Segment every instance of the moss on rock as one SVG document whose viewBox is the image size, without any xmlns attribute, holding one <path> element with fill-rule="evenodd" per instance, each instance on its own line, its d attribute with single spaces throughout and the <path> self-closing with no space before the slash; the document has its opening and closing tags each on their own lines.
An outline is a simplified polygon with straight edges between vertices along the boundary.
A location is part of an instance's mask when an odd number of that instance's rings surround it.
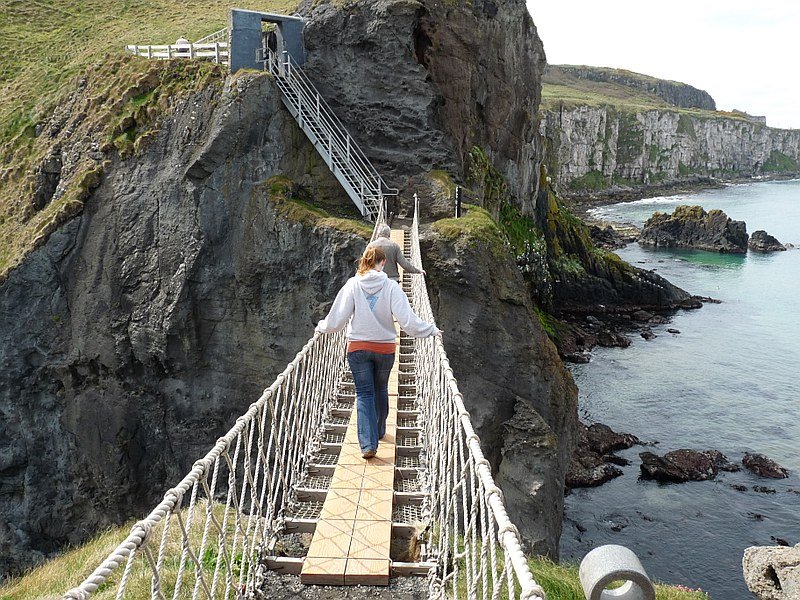
<svg viewBox="0 0 800 600">
<path fill-rule="evenodd" d="M 265 193 L 268 200 L 273 203 L 278 213 L 288 220 L 308 226 L 332 228 L 359 236 L 367 240 L 371 237 L 372 227 L 364 222 L 333 216 L 323 209 L 315 205 L 310 200 L 297 197 L 302 194 L 299 186 L 289 178 L 281 175 L 268 178 L 262 185 L 254 187 L 254 193 Z"/>
</svg>

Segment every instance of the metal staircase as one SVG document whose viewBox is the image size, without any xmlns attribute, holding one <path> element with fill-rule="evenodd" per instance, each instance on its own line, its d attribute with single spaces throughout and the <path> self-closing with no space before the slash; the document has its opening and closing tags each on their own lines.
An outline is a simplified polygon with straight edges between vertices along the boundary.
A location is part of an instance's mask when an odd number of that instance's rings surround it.
<svg viewBox="0 0 800 600">
<path fill-rule="evenodd" d="M 385 196 L 398 194 L 397 188 L 389 188 L 373 166 L 302 70 L 291 58 L 287 51 L 280 54 L 268 48 L 265 55 L 266 68 L 274 77 L 285 105 L 360 211 L 362 215 L 374 222 L 377 218 Z"/>
</svg>

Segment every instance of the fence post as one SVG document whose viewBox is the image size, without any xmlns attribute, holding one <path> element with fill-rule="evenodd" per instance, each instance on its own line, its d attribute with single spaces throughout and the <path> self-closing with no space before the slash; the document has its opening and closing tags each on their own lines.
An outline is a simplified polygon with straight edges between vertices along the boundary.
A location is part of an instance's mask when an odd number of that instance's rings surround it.
<svg viewBox="0 0 800 600">
<path fill-rule="evenodd" d="M 219 42 L 215 42 L 215 61 L 218 65 L 220 62 L 220 55 Z"/>
<path fill-rule="evenodd" d="M 460 186 L 456 186 L 455 191 L 455 217 L 458 218 L 461 216 L 461 210 L 462 194 Z"/>
<path fill-rule="evenodd" d="M 152 58 L 152 48 L 149 44 L 147 47 L 147 58 L 150 59 Z"/>
<path fill-rule="evenodd" d="M 167 50 L 168 58 L 171 59 L 172 57 L 172 46 L 170 45 L 167 46 Z"/>
</svg>

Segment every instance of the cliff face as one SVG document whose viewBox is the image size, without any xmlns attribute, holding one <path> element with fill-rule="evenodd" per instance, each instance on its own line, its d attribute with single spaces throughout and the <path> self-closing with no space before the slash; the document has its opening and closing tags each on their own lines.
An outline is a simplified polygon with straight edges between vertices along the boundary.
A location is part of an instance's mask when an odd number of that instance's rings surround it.
<svg viewBox="0 0 800 600">
<path fill-rule="evenodd" d="M 326 1 L 305 8 L 310 20 L 305 32 L 309 75 L 345 123 L 357 124 L 351 133 L 370 153 L 377 168 L 392 184 L 404 189 L 413 187 L 419 175 L 435 169 L 445 169 L 463 181 L 468 174 L 470 149 L 476 146 L 484 148 L 495 166 L 502 172 L 519 201 L 526 204 L 538 188 L 538 165 L 541 157 L 535 119 L 540 99 L 540 83 L 545 61 L 542 45 L 524 2 L 516 0 L 479 0 L 470 4 L 406 0 L 361 0 L 340 11 Z"/>
<path fill-rule="evenodd" d="M 312 333 L 313 324 L 348 275 L 366 240 L 335 228 L 305 225 L 285 217 L 280 205 L 269 200 L 270 185 L 258 184 L 275 173 L 297 178 L 322 198 L 337 187 L 285 111 L 268 76 L 246 75 L 229 81 L 225 89 L 209 88 L 181 101 L 144 152 L 126 161 L 115 160 L 79 215 L 65 224 L 13 270 L 0 289 L 0 573 L 28 566 L 67 543 L 77 543 L 100 528 L 142 513 L 163 495 L 165 483 L 180 478 L 278 374 Z"/>
<path fill-rule="evenodd" d="M 667 107 L 647 109 L 601 102 L 596 105 L 560 102 L 551 97 L 542 114 L 541 132 L 547 141 L 547 160 L 551 173 L 564 192 L 598 191 L 615 186 L 633 187 L 709 177 L 725 179 L 800 172 L 800 130 L 784 130 L 767 127 L 761 119 L 740 113 L 724 113 L 705 111 L 672 110 Z"/>
</svg>

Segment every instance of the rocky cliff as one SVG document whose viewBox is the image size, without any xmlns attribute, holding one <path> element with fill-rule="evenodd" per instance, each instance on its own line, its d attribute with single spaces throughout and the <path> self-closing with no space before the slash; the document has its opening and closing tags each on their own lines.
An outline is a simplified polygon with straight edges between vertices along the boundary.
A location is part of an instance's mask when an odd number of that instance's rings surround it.
<svg viewBox="0 0 800 600">
<path fill-rule="evenodd" d="M 742 221 L 733 221 L 722 210 L 712 210 L 707 212 L 700 206 L 679 205 L 672 214 L 656 212 L 645 223 L 639 239 L 640 244 L 664 247 L 685 247 L 723 253 L 743 253 L 747 251 L 749 237 L 746 231 L 746 224 Z"/>
<path fill-rule="evenodd" d="M 307 3 L 305 14 L 310 18 L 305 35 L 308 54 L 307 71 L 345 123 L 359 124 L 353 135 L 370 153 L 379 171 L 386 174 L 392 183 L 404 189 L 419 183 L 420 174 L 443 169 L 464 180 L 473 146 L 483 148 L 493 163 L 505 177 L 517 201 L 533 210 L 530 201 L 538 188 L 541 151 L 536 119 L 545 59 L 541 41 L 524 2 L 513 0 L 481 0 L 465 3 L 401 0 L 361 1 L 349 3 L 346 10 L 338 10 L 332 2 Z"/>
<path fill-rule="evenodd" d="M 503 489 L 510 516 L 521 531 L 527 550 L 556 557 L 562 522 L 551 517 L 562 512 L 564 479 L 572 449 L 577 422 L 577 389 L 540 324 L 522 273 L 517 267 L 500 228 L 485 211 L 474 207 L 466 218 L 439 220 L 426 230 L 422 243 L 427 262 L 431 302 L 440 327 L 445 331 L 444 340 L 467 407 L 486 454 L 493 466 L 497 483 Z"/>
<path fill-rule="evenodd" d="M 729 179 L 767 175 L 800 173 L 800 131 L 770 128 L 760 119 L 738 112 L 726 113 L 706 110 L 671 107 L 646 95 L 630 96 L 630 88 L 619 83 L 615 89 L 577 84 L 573 79 L 552 87 L 543 106 L 541 131 L 547 142 L 548 164 L 560 190 L 571 195 L 623 187 L 634 188 L 680 181 L 695 181 L 699 178 Z M 581 90 L 573 96 L 571 91 Z"/>
</svg>

